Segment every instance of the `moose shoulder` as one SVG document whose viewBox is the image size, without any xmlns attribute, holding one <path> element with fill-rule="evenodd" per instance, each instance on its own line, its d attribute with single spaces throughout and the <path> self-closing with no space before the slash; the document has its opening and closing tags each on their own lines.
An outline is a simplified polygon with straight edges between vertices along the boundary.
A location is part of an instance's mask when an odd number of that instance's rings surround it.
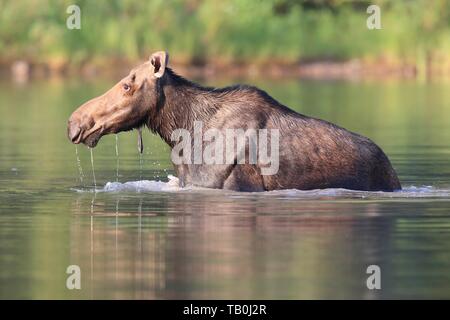
<svg viewBox="0 0 450 320">
<path fill-rule="evenodd" d="M 104 94 L 85 103 L 72 114 L 68 123 L 68 137 L 74 143 L 83 143 L 94 148 L 103 135 L 139 128 L 144 125 L 161 137 L 184 162 L 173 161 L 176 173 L 182 186 L 190 184 L 203 187 L 218 188 L 242 191 L 259 191 L 281 189 L 302 189 L 343 188 L 356 190 L 391 191 L 402 189 L 399 180 L 387 157 L 379 147 L 367 138 L 325 121 L 299 114 L 278 102 L 263 91 L 251 86 L 236 86 L 219 89 L 199 86 L 177 75 L 168 66 L 168 55 L 164 52 L 155 52 L 147 62 L 132 70 L 130 74 Z M 261 153 L 254 155 L 254 147 L 258 146 L 260 151 L 265 142 L 264 156 L 271 154 L 270 162 L 264 162 Z M 209 162 L 204 158 L 206 150 L 215 159 L 221 158 L 222 162 Z M 244 132 L 244 143 L 239 143 L 237 135 L 229 137 L 231 130 L 233 134 Z M 232 150 L 221 147 L 232 146 Z M 182 140 L 184 148 L 179 148 Z"/>
</svg>

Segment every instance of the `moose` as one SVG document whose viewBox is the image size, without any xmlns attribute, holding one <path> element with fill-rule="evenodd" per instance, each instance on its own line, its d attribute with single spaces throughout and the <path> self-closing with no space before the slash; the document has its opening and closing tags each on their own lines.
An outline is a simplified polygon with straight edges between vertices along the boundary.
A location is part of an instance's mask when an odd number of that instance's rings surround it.
<svg viewBox="0 0 450 320">
<path fill-rule="evenodd" d="M 195 123 L 202 123 L 204 130 L 213 129 L 224 134 L 228 129 L 257 130 L 277 130 L 279 142 L 278 165 L 276 173 L 264 174 L 263 169 L 269 165 L 258 160 L 252 163 L 238 159 L 237 154 L 250 156 L 251 143 L 237 144 L 233 161 L 221 164 L 192 162 L 173 164 L 181 187 L 189 185 L 210 188 L 252 192 L 282 189 L 295 189 L 304 190 L 334 188 L 371 191 L 393 191 L 402 189 L 397 175 L 385 153 L 371 140 L 329 122 L 300 114 L 281 104 L 264 91 L 252 86 L 238 85 L 222 88 L 205 87 L 183 78 L 168 67 L 168 54 L 162 50 L 152 54 L 149 60 L 137 67 L 104 94 L 85 103 L 72 113 L 68 122 L 68 136 L 72 143 L 82 143 L 94 149 L 102 136 L 141 128 L 145 126 L 158 135 L 174 150 L 179 142 L 174 137 L 174 131 L 182 129 L 194 135 Z M 216 141 L 202 141 L 203 147 Z M 180 154 L 187 150 L 182 149 Z"/>
</svg>

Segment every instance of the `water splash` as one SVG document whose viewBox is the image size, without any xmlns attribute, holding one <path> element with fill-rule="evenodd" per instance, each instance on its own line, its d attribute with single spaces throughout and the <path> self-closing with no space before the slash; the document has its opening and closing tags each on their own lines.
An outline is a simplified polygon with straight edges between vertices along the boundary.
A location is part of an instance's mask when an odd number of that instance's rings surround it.
<svg viewBox="0 0 450 320">
<path fill-rule="evenodd" d="M 169 182 L 144 180 L 138 181 L 131 181 L 123 183 L 117 182 L 107 182 L 105 186 L 101 189 L 97 191 L 100 192 L 156 192 L 163 192 L 178 191 L 182 189 L 179 186 L 178 178 L 171 175 L 168 176 Z M 82 190 L 76 190 L 80 192 L 85 192 Z"/>
<path fill-rule="evenodd" d="M 322 200 L 326 199 L 333 200 L 353 199 L 376 200 L 394 200 L 417 199 L 446 199 L 450 198 L 450 188 L 433 186 L 405 186 L 401 191 L 391 192 L 386 192 L 378 191 L 374 192 L 368 191 L 359 191 L 336 188 L 332 189 L 300 190 L 292 189 L 278 190 L 263 192 L 240 192 L 191 186 L 179 187 L 179 179 L 171 175 L 168 175 L 168 182 L 152 180 L 130 181 L 122 183 L 118 182 L 107 182 L 105 186 L 97 190 L 97 192 L 114 192 L 112 193 L 128 192 L 213 192 L 217 194 L 223 193 L 234 198 L 245 198 L 251 196 L 272 197 L 294 199 L 304 199 L 308 200 L 315 199 Z M 78 192 L 86 192 L 86 190 L 80 189 L 72 189 Z"/>
<path fill-rule="evenodd" d="M 78 151 L 78 146 L 75 146 L 76 158 L 77 164 L 79 175 L 80 182 L 84 187 L 84 175 Z"/>
<path fill-rule="evenodd" d="M 118 136 L 117 134 L 115 135 L 116 141 L 115 147 L 116 157 L 116 182 L 120 181 L 119 180 L 119 157 L 118 140 Z"/>
<path fill-rule="evenodd" d="M 90 149 L 91 163 L 93 179 L 94 187 L 94 191 L 95 193 L 96 189 L 97 186 L 95 173 L 94 164 L 93 150 L 92 148 L 88 148 Z"/>
</svg>

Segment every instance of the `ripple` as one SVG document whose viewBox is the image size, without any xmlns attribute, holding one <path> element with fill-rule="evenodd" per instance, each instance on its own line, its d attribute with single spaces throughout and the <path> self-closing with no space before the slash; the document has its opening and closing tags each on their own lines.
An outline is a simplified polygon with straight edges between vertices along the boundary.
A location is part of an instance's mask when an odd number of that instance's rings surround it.
<svg viewBox="0 0 450 320">
<path fill-rule="evenodd" d="M 393 192 L 375 191 L 361 191 L 338 188 L 307 190 L 298 190 L 294 189 L 269 191 L 269 193 L 299 198 L 312 198 L 323 197 L 338 198 L 385 199 L 397 199 L 420 198 L 450 198 L 450 189 L 442 189 L 431 186 L 406 186 L 401 190 Z"/>
<path fill-rule="evenodd" d="M 167 182 L 152 180 L 146 180 L 122 182 L 107 182 L 103 188 L 99 188 L 95 190 L 97 192 L 111 193 L 130 192 L 181 192 L 186 191 L 209 192 L 231 194 L 235 197 L 246 197 L 250 194 L 257 195 L 279 196 L 283 197 L 305 199 L 324 198 L 349 198 L 372 199 L 397 199 L 420 198 L 450 198 L 450 189 L 443 189 L 430 186 L 405 186 L 402 190 L 393 192 L 374 191 L 360 191 L 338 188 L 307 190 L 288 189 L 263 192 L 235 192 L 227 190 L 210 189 L 190 186 L 182 188 L 178 185 L 178 178 L 169 174 Z M 85 188 L 87 189 L 71 189 L 77 192 L 95 192 L 94 189 Z"/>
</svg>

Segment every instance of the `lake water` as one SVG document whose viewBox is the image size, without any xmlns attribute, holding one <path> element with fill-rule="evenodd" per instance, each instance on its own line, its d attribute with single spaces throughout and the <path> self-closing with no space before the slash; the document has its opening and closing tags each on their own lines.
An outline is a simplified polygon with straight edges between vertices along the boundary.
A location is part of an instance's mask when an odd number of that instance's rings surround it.
<svg viewBox="0 0 450 320">
<path fill-rule="evenodd" d="M 66 139 L 66 121 L 73 110 L 86 100 L 103 92 L 113 84 L 112 80 L 70 80 L 36 81 L 23 85 L 0 81 L 0 298 L 163 299 L 167 298 L 250 299 L 352 298 L 363 299 L 404 298 L 450 298 L 450 82 L 426 83 L 391 81 L 338 82 L 298 81 L 245 81 L 262 87 L 283 103 L 302 113 L 328 120 L 369 137 L 382 147 L 390 158 L 404 187 L 403 192 L 389 193 L 352 192 L 347 190 L 283 191 L 260 193 L 240 193 L 215 190 L 179 189 L 166 182 L 173 173 L 169 158 L 169 148 L 157 137 L 146 131 L 144 135 L 144 154 L 140 160 L 137 150 L 137 135 L 136 131 L 118 134 L 118 157 L 116 157 L 116 136 L 105 136 L 93 152 L 96 181 L 98 192 L 94 192 L 90 153 L 86 147 L 78 146 L 82 177 L 78 166 L 75 147 Z M 81 290 L 67 290 L 66 284 L 68 265 L 78 265 L 81 270 Z M 369 290 L 366 285 L 368 265 L 378 265 L 381 271 L 381 290 Z M 214 85 L 228 84 L 233 81 L 218 80 L 207 83 Z"/>
</svg>

